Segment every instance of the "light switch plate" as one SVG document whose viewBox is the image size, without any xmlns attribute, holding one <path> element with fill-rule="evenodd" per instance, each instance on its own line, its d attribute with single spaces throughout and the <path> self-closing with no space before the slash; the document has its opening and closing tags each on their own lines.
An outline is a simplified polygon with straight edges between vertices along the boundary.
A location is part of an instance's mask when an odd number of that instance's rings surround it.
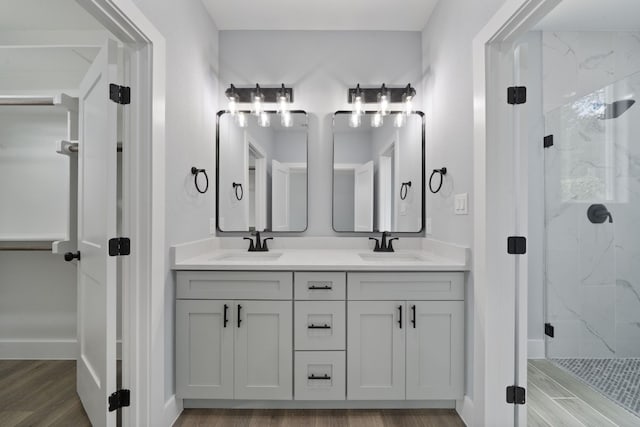
<svg viewBox="0 0 640 427">
<path fill-rule="evenodd" d="M 468 215 L 468 193 L 463 193 L 461 194 L 456 194 L 454 200 L 454 211 L 456 215 Z"/>
</svg>

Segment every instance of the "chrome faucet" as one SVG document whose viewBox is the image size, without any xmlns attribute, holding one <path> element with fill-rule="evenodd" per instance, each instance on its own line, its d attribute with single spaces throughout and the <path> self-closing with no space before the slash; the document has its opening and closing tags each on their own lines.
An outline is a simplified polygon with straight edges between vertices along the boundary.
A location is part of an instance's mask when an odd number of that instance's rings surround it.
<svg viewBox="0 0 640 427">
<path fill-rule="evenodd" d="M 256 231 L 253 235 L 255 235 L 255 243 L 252 238 L 248 237 L 242 238 L 245 240 L 249 240 L 250 242 L 248 250 L 250 252 L 266 252 L 269 250 L 267 244 L 267 240 L 273 240 L 273 237 L 264 238 L 261 242 L 260 236 L 260 232 Z"/>
<path fill-rule="evenodd" d="M 395 252 L 391 241 L 398 240 L 398 238 L 391 238 L 387 240 L 390 236 L 389 232 L 385 231 L 382 234 L 382 235 L 380 240 L 373 237 L 369 237 L 369 240 L 375 240 L 375 246 L 373 250 L 375 252 Z"/>
</svg>

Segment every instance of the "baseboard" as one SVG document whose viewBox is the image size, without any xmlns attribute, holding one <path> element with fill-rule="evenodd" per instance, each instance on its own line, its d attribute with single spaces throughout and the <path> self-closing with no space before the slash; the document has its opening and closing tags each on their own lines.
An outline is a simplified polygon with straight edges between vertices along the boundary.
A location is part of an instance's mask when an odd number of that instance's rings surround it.
<svg viewBox="0 0 640 427">
<path fill-rule="evenodd" d="M 456 405 L 456 401 L 444 400 L 410 401 L 380 401 L 376 400 L 366 401 L 345 400 L 339 401 L 308 401 L 286 400 L 271 400 L 267 401 L 253 400 L 221 400 L 199 399 L 184 399 L 183 403 L 185 408 L 205 408 L 250 409 L 369 409 L 373 408 L 384 409 L 407 409 L 442 408 L 453 409 Z"/>
<path fill-rule="evenodd" d="M 544 339 L 529 339 L 527 346 L 527 359 L 545 359 L 545 343 Z"/>
<path fill-rule="evenodd" d="M 76 360 L 78 352 L 77 347 L 77 342 L 74 338 L 69 340 L 0 340 L 0 360 Z M 117 359 L 121 361 L 122 348 L 122 344 L 119 340 L 116 345 Z"/>
<path fill-rule="evenodd" d="M 456 402 L 456 411 L 464 423 L 468 427 L 473 427 L 473 422 L 474 404 L 472 399 L 465 395 L 464 399 Z"/>
<path fill-rule="evenodd" d="M 182 412 L 182 401 L 177 399 L 175 395 L 173 395 L 165 402 L 164 411 L 164 415 L 163 419 L 171 421 L 166 426 L 173 426 L 179 417 Z"/>
</svg>

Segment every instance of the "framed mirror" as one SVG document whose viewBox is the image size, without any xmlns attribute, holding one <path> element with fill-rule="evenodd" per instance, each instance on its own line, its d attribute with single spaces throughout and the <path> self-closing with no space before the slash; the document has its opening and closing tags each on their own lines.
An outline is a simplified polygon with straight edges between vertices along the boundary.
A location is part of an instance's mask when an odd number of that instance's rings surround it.
<svg viewBox="0 0 640 427">
<path fill-rule="evenodd" d="M 308 193 L 307 176 L 307 133 L 308 123 L 306 111 L 290 111 L 288 122 L 275 111 L 267 111 L 261 116 L 252 115 L 247 111 L 240 111 L 233 114 L 227 111 L 220 111 L 217 116 L 217 175 L 216 212 L 218 233 L 259 231 L 280 232 L 301 232 L 307 229 L 307 197 Z"/>
<path fill-rule="evenodd" d="M 352 111 L 337 111 L 333 119 L 333 229 L 338 232 L 365 232 L 422 233 L 425 221 L 424 202 L 425 168 L 425 130 L 424 115 L 421 111 L 406 115 L 396 111 L 384 117 L 377 127 L 371 125 L 376 112 L 366 112 L 356 121 L 352 120 Z"/>
</svg>

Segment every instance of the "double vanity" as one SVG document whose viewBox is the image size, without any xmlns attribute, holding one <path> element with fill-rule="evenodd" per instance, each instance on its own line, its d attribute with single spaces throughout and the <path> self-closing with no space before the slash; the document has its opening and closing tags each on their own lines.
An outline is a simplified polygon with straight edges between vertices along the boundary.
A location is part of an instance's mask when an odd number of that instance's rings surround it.
<svg viewBox="0 0 640 427">
<path fill-rule="evenodd" d="M 391 407 L 427 406 L 452 407 L 455 400 L 462 399 L 464 390 L 464 277 L 467 264 L 464 254 L 457 258 L 440 256 L 424 250 L 401 250 L 391 253 L 374 252 L 369 249 L 272 249 L 267 252 L 248 252 L 244 249 L 221 249 L 203 240 L 199 249 L 188 246 L 174 248 L 173 267 L 177 274 L 176 311 L 176 375 L 177 397 L 183 399 L 186 407 L 377 407 L 381 404 Z"/>
</svg>

